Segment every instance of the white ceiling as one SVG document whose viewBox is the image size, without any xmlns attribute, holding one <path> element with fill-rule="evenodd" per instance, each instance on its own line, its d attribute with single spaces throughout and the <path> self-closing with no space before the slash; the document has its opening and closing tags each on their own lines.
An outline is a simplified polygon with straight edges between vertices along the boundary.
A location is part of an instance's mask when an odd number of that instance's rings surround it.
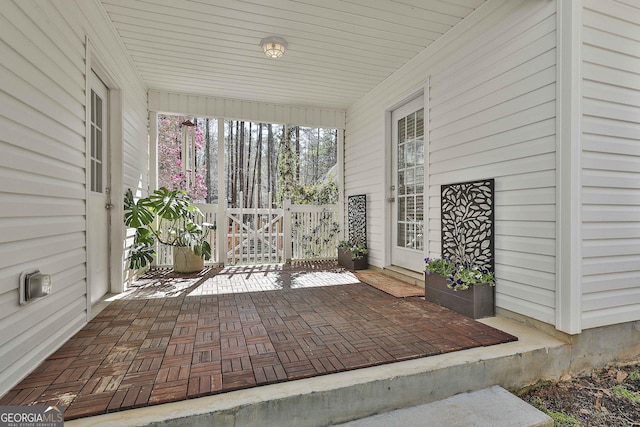
<svg viewBox="0 0 640 427">
<path fill-rule="evenodd" d="M 141 75 L 151 89 L 276 103 L 339 109 L 347 108 L 480 6 L 486 0 L 101 0 Z M 284 56 L 277 60 L 266 58 L 259 45 L 261 39 L 268 36 L 284 37 L 290 46 Z"/>
</svg>

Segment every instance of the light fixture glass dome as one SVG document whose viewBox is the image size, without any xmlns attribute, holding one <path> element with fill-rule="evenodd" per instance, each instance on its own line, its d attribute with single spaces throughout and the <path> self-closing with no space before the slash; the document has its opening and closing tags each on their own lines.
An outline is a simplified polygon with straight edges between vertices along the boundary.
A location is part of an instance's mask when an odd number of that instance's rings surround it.
<svg viewBox="0 0 640 427">
<path fill-rule="evenodd" d="M 271 37 L 263 38 L 260 44 L 262 47 L 264 52 L 268 57 L 273 59 L 277 59 L 283 56 L 286 50 L 287 46 L 287 42 L 283 39 L 279 37 L 275 37 Z"/>
</svg>

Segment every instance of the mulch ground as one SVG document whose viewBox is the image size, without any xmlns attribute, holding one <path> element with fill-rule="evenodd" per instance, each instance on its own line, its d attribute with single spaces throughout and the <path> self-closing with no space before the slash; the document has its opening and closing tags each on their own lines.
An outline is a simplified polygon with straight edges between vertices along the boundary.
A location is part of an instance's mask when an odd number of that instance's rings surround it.
<svg viewBox="0 0 640 427">
<path fill-rule="evenodd" d="M 614 366 L 604 369 L 595 370 L 589 374 L 574 378 L 569 378 L 554 384 L 540 384 L 522 392 L 519 397 L 547 413 L 555 419 L 555 426 L 622 427 L 640 426 L 640 364 L 622 366 Z"/>
</svg>

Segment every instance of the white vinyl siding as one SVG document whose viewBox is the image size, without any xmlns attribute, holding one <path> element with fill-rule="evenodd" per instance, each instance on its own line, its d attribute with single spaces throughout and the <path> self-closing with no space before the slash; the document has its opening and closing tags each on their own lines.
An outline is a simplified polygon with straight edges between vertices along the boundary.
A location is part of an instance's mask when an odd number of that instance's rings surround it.
<svg viewBox="0 0 640 427">
<path fill-rule="evenodd" d="M 428 254 L 440 254 L 440 185 L 484 178 L 496 178 L 496 240 L 497 306 L 552 324 L 555 322 L 556 141 L 555 136 L 556 27 L 555 2 L 489 2 L 469 18 L 465 35 L 450 33 L 451 39 L 443 38 L 441 49 L 428 49 L 348 111 L 345 145 L 345 179 L 347 195 L 366 193 L 368 198 L 370 263 L 384 267 L 387 232 L 383 225 L 388 222 L 387 185 L 383 171 L 388 171 L 389 148 L 385 145 L 384 110 L 389 110 L 400 102 L 399 96 L 421 92 L 421 85 L 428 83 L 429 100 L 425 104 L 429 115 L 428 167 Z"/>
<path fill-rule="evenodd" d="M 584 0 L 582 15 L 582 168 L 582 272 L 583 278 L 582 327 L 588 328 L 640 319 L 640 4 L 632 1 Z"/>
<path fill-rule="evenodd" d="M 430 253 L 440 253 L 440 219 L 439 204 L 439 185 L 485 178 L 495 178 L 496 272 L 498 283 L 496 290 L 497 306 L 549 323 L 555 321 L 555 162 L 555 59 L 555 9 L 552 3 L 538 12 L 522 17 L 516 15 L 464 49 L 465 55 L 442 72 L 432 75 L 430 81 L 430 163 L 428 168 L 430 179 Z"/>
<path fill-rule="evenodd" d="M 124 142 L 126 186 L 146 187 L 146 90 L 134 71 L 96 3 L 87 1 L 43 2 L 26 0 L 4 2 L 0 11 L 0 53 L 2 60 L 0 71 L 0 204 L 0 361 L 0 395 L 4 394 L 82 326 L 87 321 L 86 270 L 85 107 L 85 38 L 87 33 L 96 46 L 95 53 L 120 82 L 123 95 L 125 126 Z M 25 306 L 18 305 L 19 273 L 35 268 L 51 275 L 53 294 Z M 126 123 L 135 123 L 128 133 Z"/>
</svg>

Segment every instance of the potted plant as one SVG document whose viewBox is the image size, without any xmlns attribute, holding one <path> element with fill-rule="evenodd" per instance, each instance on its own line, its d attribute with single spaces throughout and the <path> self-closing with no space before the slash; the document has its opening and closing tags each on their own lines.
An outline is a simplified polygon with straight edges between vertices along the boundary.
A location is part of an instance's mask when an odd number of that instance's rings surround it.
<svg viewBox="0 0 640 427">
<path fill-rule="evenodd" d="M 475 319 L 480 318 L 494 316 L 495 312 L 495 274 L 484 267 L 470 262 L 465 263 L 439 258 L 425 258 L 425 299 Z"/>
<path fill-rule="evenodd" d="M 368 261 L 367 257 L 368 251 L 364 243 L 355 244 L 348 241 L 342 241 L 338 243 L 338 261 L 340 265 L 352 270 L 362 270 L 368 268 Z"/>
<path fill-rule="evenodd" d="M 126 190 L 124 204 L 124 221 L 127 226 L 136 229 L 134 240 L 129 256 L 129 268 L 140 269 L 150 264 L 156 254 L 155 247 L 156 243 L 172 246 L 173 252 L 174 272 L 190 272 L 199 271 L 204 268 L 204 260 L 211 259 L 211 247 L 206 239 L 210 230 L 215 230 L 215 225 L 208 223 L 199 224 L 197 218 L 203 218 L 201 211 L 192 203 L 190 198 L 184 190 L 169 190 L 163 187 L 155 191 L 147 197 L 134 201 L 131 189 Z"/>
</svg>

